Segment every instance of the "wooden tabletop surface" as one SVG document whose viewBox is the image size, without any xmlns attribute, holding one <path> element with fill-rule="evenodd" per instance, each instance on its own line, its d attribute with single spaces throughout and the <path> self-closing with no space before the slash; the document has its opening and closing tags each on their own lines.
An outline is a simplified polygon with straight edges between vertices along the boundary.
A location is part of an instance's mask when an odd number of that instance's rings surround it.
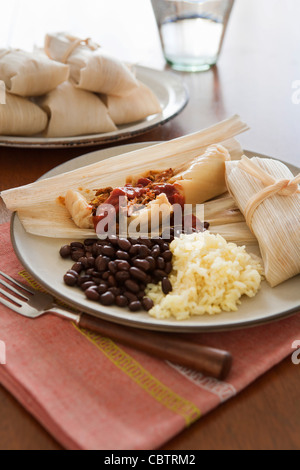
<svg viewBox="0 0 300 470">
<path fill-rule="evenodd" d="M 168 123 L 137 138 L 121 142 L 125 143 L 167 140 L 196 131 L 237 113 L 249 124 L 251 130 L 240 138 L 243 148 L 279 158 L 300 167 L 300 58 L 299 54 L 300 32 L 298 21 L 300 13 L 299 0 L 236 0 L 222 54 L 217 67 L 205 73 L 179 74 L 188 87 L 190 94 L 189 104 L 181 114 Z M 300 366 L 292 365 L 291 356 L 267 373 L 236 397 L 204 417 L 165 446 L 165 450 L 237 449 L 300 449 L 300 408 L 299 404 Z M 82 154 L 102 147 L 55 150 L 31 150 L 0 148 L 0 190 L 30 183 L 55 166 Z M 9 393 L 0 386 L 0 449 L 14 449 L 57 450 L 62 448 L 15 400 Z M 158 68 L 164 67 L 156 30 L 153 29 L 153 41 L 147 42 L 148 49 L 142 64 Z M 0 224 L 10 219 L 9 215 L 0 201 Z M 150 19 L 145 17 L 141 20 L 148 24 Z M 136 34 L 142 34 L 141 27 Z"/>
</svg>

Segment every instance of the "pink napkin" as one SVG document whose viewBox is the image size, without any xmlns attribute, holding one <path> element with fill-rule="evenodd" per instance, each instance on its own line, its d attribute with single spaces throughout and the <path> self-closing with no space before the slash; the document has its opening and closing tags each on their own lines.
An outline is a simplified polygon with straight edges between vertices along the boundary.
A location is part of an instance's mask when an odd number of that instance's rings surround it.
<svg viewBox="0 0 300 470">
<path fill-rule="evenodd" d="M 116 343 L 108 338 L 79 330 L 71 323 L 52 316 L 46 316 L 36 320 L 27 319 L 19 316 L 0 304 L 0 340 L 6 344 L 6 365 L 0 365 L 0 381 L 39 422 L 67 449 L 133 450 L 152 450 L 160 447 L 199 418 L 234 396 L 261 375 L 293 352 L 292 343 L 300 338 L 300 314 L 281 321 L 247 330 L 209 334 L 194 334 L 189 336 L 200 343 L 225 349 L 233 353 L 234 363 L 232 371 L 226 382 L 220 382 L 196 372 L 178 367 Z M 26 273 L 14 254 L 9 237 L 9 224 L 0 226 L 0 270 L 18 279 L 33 284 L 34 280 Z"/>
</svg>

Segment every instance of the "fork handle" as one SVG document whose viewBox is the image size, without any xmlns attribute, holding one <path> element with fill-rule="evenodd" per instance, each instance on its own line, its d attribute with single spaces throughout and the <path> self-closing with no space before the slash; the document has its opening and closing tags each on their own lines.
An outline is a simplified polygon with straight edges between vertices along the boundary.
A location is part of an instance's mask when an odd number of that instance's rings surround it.
<svg viewBox="0 0 300 470">
<path fill-rule="evenodd" d="M 223 380 L 226 378 L 230 371 L 232 363 L 232 358 L 231 354 L 225 351 L 197 344 L 190 341 L 185 338 L 180 334 L 158 332 L 154 332 L 123 326 L 100 319 L 83 313 L 77 321 L 79 327 L 93 331 L 118 341 L 124 345 L 132 347 L 151 355 L 191 369 L 199 371 L 208 376 Z"/>
</svg>

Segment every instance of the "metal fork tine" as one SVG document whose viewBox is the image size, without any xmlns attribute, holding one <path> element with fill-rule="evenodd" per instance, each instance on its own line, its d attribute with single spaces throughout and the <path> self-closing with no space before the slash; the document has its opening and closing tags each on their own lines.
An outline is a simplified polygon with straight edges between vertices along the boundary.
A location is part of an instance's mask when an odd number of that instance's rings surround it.
<svg viewBox="0 0 300 470">
<path fill-rule="evenodd" d="M 8 280 L 22 289 L 30 293 L 30 294 L 34 294 L 36 291 L 36 290 L 32 288 L 17 281 L 1 271 L 0 270 L 0 275 L 2 276 Z"/>
<path fill-rule="evenodd" d="M 16 289 L 12 286 L 4 281 L 0 279 L 0 284 L 4 286 L 8 289 L 21 297 L 26 300 L 29 300 L 30 296 L 27 296 L 22 292 L 18 289 Z"/>
<path fill-rule="evenodd" d="M 6 300 L 2 297 L 0 295 L 0 303 L 4 305 L 10 309 L 18 313 L 20 313 L 20 307 L 18 307 L 10 302 Z"/>
<path fill-rule="evenodd" d="M 15 297 L 17 296 L 12 295 L 6 291 L 0 288 L 0 293 L 7 298 L 11 300 L 17 304 L 21 306 L 25 305 L 28 302 L 25 302 L 17 298 Z"/>
</svg>

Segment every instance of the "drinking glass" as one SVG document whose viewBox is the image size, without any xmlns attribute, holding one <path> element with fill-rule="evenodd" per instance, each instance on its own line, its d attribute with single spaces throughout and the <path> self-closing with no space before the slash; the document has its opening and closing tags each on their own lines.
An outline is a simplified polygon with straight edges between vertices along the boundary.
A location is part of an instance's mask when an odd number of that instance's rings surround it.
<svg viewBox="0 0 300 470">
<path fill-rule="evenodd" d="M 166 60 L 175 70 L 192 72 L 197 71 L 204 71 L 216 64 L 220 54 L 229 19 L 234 2 L 234 0 L 151 0 L 161 39 L 163 50 Z"/>
</svg>

